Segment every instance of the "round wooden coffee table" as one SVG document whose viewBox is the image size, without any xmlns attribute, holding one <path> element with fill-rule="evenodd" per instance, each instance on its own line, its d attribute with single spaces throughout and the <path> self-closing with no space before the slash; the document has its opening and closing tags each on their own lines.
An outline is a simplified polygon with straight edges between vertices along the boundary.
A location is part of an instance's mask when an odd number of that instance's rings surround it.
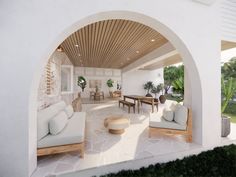
<svg viewBox="0 0 236 177">
<path fill-rule="evenodd" d="M 126 118 L 121 116 L 113 116 L 106 118 L 104 121 L 104 125 L 107 129 L 108 127 L 109 133 L 114 134 L 120 134 L 124 133 L 126 127 L 127 128 L 128 128 L 130 123 L 129 119 Z"/>
</svg>

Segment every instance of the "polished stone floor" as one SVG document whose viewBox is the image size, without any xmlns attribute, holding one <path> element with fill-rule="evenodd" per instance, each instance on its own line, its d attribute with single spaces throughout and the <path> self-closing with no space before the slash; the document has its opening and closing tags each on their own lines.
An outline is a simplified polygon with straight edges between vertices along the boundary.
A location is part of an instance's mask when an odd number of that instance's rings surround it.
<svg viewBox="0 0 236 177">
<path fill-rule="evenodd" d="M 74 152 L 43 157 L 38 159 L 38 168 L 32 177 L 39 177 L 55 175 L 102 166 L 115 163 L 133 160 L 148 158 L 164 154 L 180 152 L 191 150 L 199 147 L 199 145 L 192 143 L 191 144 L 187 143 L 180 137 L 175 137 L 161 136 L 150 138 L 148 136 L 148 125 L 151 108 L 148 106 L 142 108 L 141 113 L 137 114 L 132 113 L 128 114 L 127 109 L 119 108 L 116 100 L 98 104 L 83 104 L 83 111 L 87 111 L 86 134 L 86 147 L 84 159 L 79 158 L 78 152 Z M 104 120 L 106 117 L 112 115 L 121 115 L 130 119 L 130 127 L 126 129 L 124 134 L 120 135 L 114 135 L 107 132 L 103 125 Z M 164 107 L 168 106 L 172 103 L 168 101 L 163 105 L 159 105 L 159 111 L 154 114 L 159 117 Z M 233 139 L 234 135 L 229 137 Z M 227 138 L 222 141 L 228 140 Z"/>
</svg>

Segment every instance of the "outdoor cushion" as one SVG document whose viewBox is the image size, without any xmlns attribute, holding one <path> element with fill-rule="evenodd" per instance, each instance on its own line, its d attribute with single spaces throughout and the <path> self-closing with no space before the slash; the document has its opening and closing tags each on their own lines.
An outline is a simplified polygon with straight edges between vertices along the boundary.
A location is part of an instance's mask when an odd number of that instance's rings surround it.
<svg viewBox="0 0 236 177">
<path fill-rule="evenodd" d="M 66 103 L 63 101 L 61 101 L 57 103 L 50 106 L 54 107 L 55 110 L 56 108 L 58 112 L 62 110 L 66 107 Z"/>
<path fill-rule="evenodd" d="M 149 126 L 151 127 L 160 128 L 173 129 L 182 130 L 186 130 L 186 125 L 182 125 L 177 123 L 173 121 L 169 122 L 171 121 L 167 121 L 162 117 L 161 116 L 161 121 L 157 121 L 157 119 L 150 119 Z"/>
<path fill-rule="evenodd" d="M 37 140 L 39 140 L 41 139 L 49 133 L 49 123 L 50 119 L 54 117 L 57 113 L 65 108 L 66 104 L 62 101 L 59 102 L 50 106 L 49 107 L 39 111 L 37 117 Z"/>
<path fill-rule="evenodd" d="M 62 112 L 59 112 L 56 116 L 51 119 L 50 118 L 49 125 L 49 132 L 54 135 L 58 134 L 59 133 L 64 129 L 68 122 L 68 118 L 65 112 L 64 111 L 60 111 Z"/>
<path fill-rule="evenodd" d="M 67 125 L 59 134 L 55 135 L 47 134 L 49 135 L 45 137 L 39 141 L 38 142 L 38 148 L 42 148 L 47 147 L 57 146 L 69 144 L 73 144 L 80 143 L 84 141 L 85 123 L 86 112 L 75 112 L 71 118 L 71 119 L 68 120 L 68 124 Z"/>
<path fill-rule="evenodd" d="M 173 111 L 169 109 L 165 109 L 167 108 L 163 109 L 163 118 L 168 121 L 173 121 L 174 119 L 174 111 Z"/>
<path fill-rule="evenodd" d="M 74 112 L 72 105 L 68 105 L 65 109 L 66 110 L 64 110 L 68 117 L 69 118 L 71 118 Z"/>
<path fill-rule="evenodd" d="M 188 110 L 185 106 L 179 105 L 181 106 L 177 106 L 174 113 L 175 114 L 174 119 L 174 121 L 181 125 L 186 125 L 188 114 L 187 116 L 188 112 Z"/>
<path fill-rule="evenodd" d="M 180 104 L 176 102 L 172 102 L 169 108 L 171 109 L 169 110 L 175 111 L 176 108 L 181 105 L 182 104 Z"/>
</svg>

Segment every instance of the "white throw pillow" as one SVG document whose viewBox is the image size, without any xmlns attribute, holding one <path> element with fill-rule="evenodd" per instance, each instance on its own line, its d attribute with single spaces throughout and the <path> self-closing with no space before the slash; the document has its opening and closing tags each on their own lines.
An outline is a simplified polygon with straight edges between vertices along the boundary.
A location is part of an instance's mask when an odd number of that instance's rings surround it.
<svg viewBox="0 0 236 177">
<path fill-rule="evenodd" d="M 46 136 L 49 132 L 49 123 L 50 119 L 56 115 L 58 113 L 57 110 L 52 107 L 49 107 L 45 109 L 39 111 L 37 117 L 37 140 L 39 140 Z"/>
<path fill-rule="evenodd" d="M 37 117 L 37 140 L 39 140 L 46 136 L 49 132 L 49 122 L 51 118 L 52 118 L 62 110 L 66 107 L 66 105 L 64 101 L 60 101 L 60 102 L 54 104 L 50 106 L 49 107 L 39 111 Z"/>
<path fill-rule="evenodd" d="M 174 119 L 174 111 L 173 111 L 169 109 L 165 109 L 167 108 L 163 109 L 163 118 L 168 121 L 173 121 Z"/>
<path fill-rule="evenodd" d="M 179 106 L 180 106 L 182 105 L 176 102 L 172 102 L 169 108 L 170 110 L 175 111 L 175 109 Z"/>
<path fill-rule="evenodd" d="M 63 111 L 60 112 L 54 117 L 49 121 L 49 130 L 51 134 L 55 135 L 61 132 L 67 124 L 68 122 L 68 118 L 65 112 Z"/>
<path fill-rule="evenodd" d="M 55 110 L 56 108 L 57 112 L 59 112 L 64 109 L 65 109 L 66 105 L 67 104 L 63 101 L 59 101 L 59 102 L 52 105 L 54 108 Z"/>
<path fill-rule="evenodd" d="M 175 122 L 177 122 L 177 123 L 182 125 L 186 125 L 188 113 L 188 109 L 184 106 L 182 105 L 180 105 L 176 107 L 174 114 L 175 114 L 174 117 Z"/>
<path fill-rule="evenodd" d="M 65 109 L 65 113 L 67 114 L 68 118 L 71 118 L 73 115 L 74 111 L 72 105 L 68 105 Z"/>
</svg>

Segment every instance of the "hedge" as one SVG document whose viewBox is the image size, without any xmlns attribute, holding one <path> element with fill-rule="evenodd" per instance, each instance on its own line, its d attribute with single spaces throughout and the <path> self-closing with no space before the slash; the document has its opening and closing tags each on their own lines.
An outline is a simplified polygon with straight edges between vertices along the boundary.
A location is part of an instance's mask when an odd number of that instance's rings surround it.
<svg viewBox="0 0 236 177">
<path fill-rule="evenodd" d="M 206 151 L 199 154 L 186 157 L 181 160 L 177 160 L 166 163 L 158 163 L 154 165 L 151 165 L 147 167 L 143 167 L 137 170 L 123 170 L 117 173 L 113 173 L 104 175 L 101 177 L 214 177 L 236 177 L 236 145 L 232 144 L 232 145 L 221 147 L 214 148 L 213 150 Z"/>
</svg>

